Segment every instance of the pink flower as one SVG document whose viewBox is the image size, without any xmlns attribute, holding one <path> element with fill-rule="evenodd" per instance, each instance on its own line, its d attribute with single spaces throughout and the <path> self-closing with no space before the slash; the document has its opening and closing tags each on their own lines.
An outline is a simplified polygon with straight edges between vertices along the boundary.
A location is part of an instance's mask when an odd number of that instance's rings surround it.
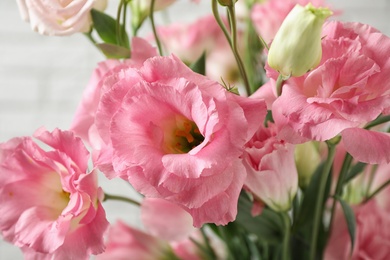
<svg viewBox="0 0 390 260">
<path fill-rule="evenodd" d="M 277 138 L 278 131 L 275 125 L 268 123 L 268 127 L 260 127 L 251 140 L 246 144 L 243 156 L 243 161 L 247 171 L 247 177 L 245 181 L 245 186 L 254 196 L 256 200 L 261 200 L 272 209 L 276 211 L 286 211 L 290 209 L 291 203 L 297 191 L 298 185 L 298 176 L 294 159 L 294 146 Z"/>
<path fill-rule="evenodd" d="M 106 0 L 82 0 L 78 1 L 74 0 L 63 1 L 57 0 L 17 0 L 22 19 L 29 22 L 33 30 L 45 35 L 56 35 L 60 36 L 69 35 L 80 32 L 89 32 L 91 25 L 90 11 L 93 8 L 100 10 L 104 10 L 107 4 Z"/>
<path fill-rule="evenodd" d="M 75 138 L 71 132 L 55 130 L 51 133 L 41 129 L 34 134 L 37 139 L 53 149 L 46 151 L 39 147 L 30 137 L 16 138 L 0 145 L 0 170 L 1 174 L 0 183 L 0 230 L 5 239 L 22 248 L 28 258 L 34 258 L 39 256 L 50 259 L 87 259 L 90 254 L 98 254 L 104 251 L 103 235 L 108 225 L 101 203 L 103 192 L 97 185 L 97 176 L 94 171 L 88 172 L 87 166 L 89 154 L 79 138 Z"/>
<path fill-rule="evenodd" d="M 390 82 L 388 78 L 390 71 L 390 61 L 387 56 L 390 51 L 390 39 L 375 29 L 367 25 L 352 23 L 330 22 L 325 25 L 323 32 L 324 38 L 322 42 L 323 57 L 319 66 L 303 76 L 298 78 L 291 78 L 285 82 L 281 96 L 272 104 L 272 111 L 274 119 L 277 125 L 283 128 L 286 140 L 297 143 L 310 139 L 320 141 L 328 140 L 341 134 L 346 150 L 357 160 L 370 163 L 379 163 L 390 162 L 390 157 L 387 152 L 390 148 L 390 139 L 388 134 L 365 130 L 360 127 L 378 117 L 384 110 L 390 106 Z M 268 76 L 275 78 L 275 72 L 267 68 Z"/>
<path fill-rule="evenodd" d="M 262 3 L 257 3 L 253 5 L 251 12 L 251 18 L 256 29 L 259 35 L 261 35 L 267 44 L 273 39 L 275 35 L 282 23 L 285 18 L 292 9 L 297 4 L 304 6 L 310 2 L 316 7 L 327 7 L 324 0 L 317 0 L 313 1 L 307 0 L 269 0 Z"/>
<path fill-rule="evenodd" d="M 104 79 L 109 76 L 122 70 L 129 67 L 140 68 L 145 60 L 149 58 L 157 55 L 156 50 L 147 42 L 141 38 L 133 37 L 132 40 L 132 48 L 131 59 L 125 60 L 123 62 L 116 60 L 106 60 L 98 64 L 98 66 L 93 73 L 91 78 L 85 90 L 84 91 L 82 100 L 76 112 L 72 123 L 70 129 L 90 145 L 93 149 L 94 165 L 98 166 L 100 170 L 104 171 L 109 176 L 112 171 L 111 159 L 110 140 L 103 140 L 99 134 L 94 123 L 96 113 L 101 96 L 104 91 L 103 87 Z M 106 147 L 103 152 L 101 152 L 102 147 Z"/>
<path fill-rule="evenodd" d="M 329 242 L 326 248 L 324 259 L 326 260 L 341 259 L 350 259 L 354 260 L 363 259 L 385 260 L 390 258 L 390 230 L 387 228 L 390 224 L 389 212 L 380 207 L 376 201 L 377 200 L 372 200 L 367 203 L 353 207 L 356 220 L 356 225 L 355 244 L 352 252 L 352 256 L 350 255 L 351 249 L 351 244 L 347 226 L 341 207 L 339 207 L 336 213 Z"/>
<path fill-rule="evenodd" d="M 167 52 L 175 54 L 183 61 L 188 64 L 191 64 L 197 61 L 204 52 L 206 55 L 206 75 L 212 79 L 218 81 L 222 78 L 227 82 L 237 82 L 239 74 L 235 58 L 227 41 L 222 31 L 216 21 L 214 15 L 207 15 L 190 24 L 175 23 L 165 27 L 159 27 L 158 30 L 160 38 Z"/>
<path fill-rule="evenodd" d="M 109 260 L 113 259 L 117 260 L 134 259 L 140 260 L 161 259 L 173 259 L 174 254 L 168 242 L 131 227 L 118 220 L 117 223 L 111 226 L 109 230 L 108 237 L 107 247 L 105 252 L 97 257 L 98 260 Z"/>
<path fill-rule="evenodd" d="M 107 78 L 104 82 L 104 92 L 100 101 L 95 122 L 100 135 L 105 142 L 112 144 L 112 164 L 117 176 L 127 179 L 137 190 L 148 197 L 160 197 L 182 206 L 191 214 L 194 220 L 194 225 L 198 227 L 207 222 L 225 224 L 234 219 L 237 211 L 237 201 L 245 176 L 245 170 L 239 158 L 242 153 L 244 144 L 251 138 L 257 128 L 263 121 L 266 111 L 264 101 L 240 97 L 228 92 L 219 84 L 193 72 L 174 56 L 168 57 L 155 57 L 148 59 L 140 69 L 129 68 Z"/>
</svg>

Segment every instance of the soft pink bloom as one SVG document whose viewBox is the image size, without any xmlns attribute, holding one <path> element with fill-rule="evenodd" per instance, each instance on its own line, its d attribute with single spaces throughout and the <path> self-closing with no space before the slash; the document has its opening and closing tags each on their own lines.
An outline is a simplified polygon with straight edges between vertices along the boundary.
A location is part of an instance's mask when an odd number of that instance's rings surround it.
<svg viewBox="0 0 390 260">
<path fill-rule="evenodd" d="M 141 216 L 142 222 L 147 230 L 150 234 L 165 240 L 168 241 L 177 241 L 182 240 L 189 237 L 189 235 L 195 231 L 195 229 L 192 224 L 193 224 L 193 219 L 189 213 L 179 206 L 173 203 L 163 199 L 157 198 L 146 198 L 142 201 L 141 208 Z"/>
<path fill-rule="evenodd" d="M 90 17 L 90 12 L 92 8 L 103 10 L 106 8 L 107 0 L 67 0 L 63 1 L 59 0 L 17 0 L 22 19 L 29 22 L 33 30 L 45 35 L 56 35 L 60 36 L 69 35 L 80 32 L 88 32 L 90 29 L 92 21 Z"/>
<path fill-rule="evenodd" d="M 145 60 L 149 58 L 157 55 L 157 50 L 146 41 L 141 38 L 133 37 L 132 40 L 132 48 L 131 59 L 122 61 L 116 60 L 106 60 L 99 63 L 97 68 L 95 69 L 87 86 L 84 91 L 82 99 L 77 109 L 72 123 L 70 129 L 90 145 L 93 149 L 94 165 L 98 166 L 100 170 L 104 171 L 109 176 L 112 171 L 111 159 L 110 140 L 103 140 L 99 134 L 94 123 L 99 101 L 104 90 L 103 85 L 105 78 L 124 69 L 129 67 L 140 68 Z M 107 148 L 102 152 L 102 147 Z"/>
<path fill-rule="evenodd" d="M 159 197 L 164 198 L 185 208 L 194 217 L 194 225 L 198 227 L 207 222 L 225 224 L 235 219 L 237 211 L 237 199 L 245 178 L 245 170 L 239 158 L 242 153 L 244 144 L 250 139 L 263 120 L 266 112 L 264 101 L 240 97 L 229 92 L 216 82 L 193 72 L 174 56 L 168 57 L 154 57 L 147 60 L 141 68 L 128 68 L 105 79 L 104 86 L 105 91 L 101 98 L 95 121 L 99 133 L 104 142 L 112 144 L 112 165 L 117 175 L 127 180 L 140 192 L 148 197 Z"/>
<path fill-rule="evenodd" d="M 281 25 L 283 21 L 296 4 L 304 6 L 310 2 L 316 7 L 330 7 L 325 4 L 325 0 L 316 0 L 312 1 L 308 0 L 268 0 L 263 3 L 257 3 L 253 5 L 251 12 L 251 18 L 255 28 L 257 30 L 258 34 L 262 36 L 266 43 L 270 43 L 273 38 Z"/>
<path fill-rule="evenodd" d="M 301 142 L 309 139 L 320 141 L 328 140 L 340 134 L 346 149 L 357 160 L 370 163 L 379 163 L 390 162 L 390 156 L 387 152 L 390 148 L 390 139 L 389 134 L 365 130 L 360 127 L 378 117 L 384 110 L 390 106 L 390 83 L 389 79 L 390 71 L 390 60 L 387 55 L 390 51 L 390 38 L 389 38 L 370 26 L 357 23 L 330 22 L 326 24 L 323 30 L 324 39 L 322 41 L 323 57 L 319 66 L 301 77 L 288 79 L 283 86 L 282 94 L 272 105 L 272 111 L 274 119 L 277 125 L 284 129 L 285 139 L 291 142 Z M 266 71 L 270 77 L 275 79 L 276 75 L 268 66 Z M 276 87 L 270 84 L 265 87 Z"/>
<path fill-rule="evenodd" d="M 298 176 L 294 159 L 294 146 L 285 142 L 278 138 L 278 131 L 276 126 L 269 122 L 267 127 L 260 127 L 254 136 L 246 145 L 243 157 L 243 161 L 247 171 L 247 177 L 245 181 L 245 186 L 254 196 L 257 200 L 259 199 L 275 211 L 285 211 L 290 208 L 292 200 L 295 196 L 298 186 Z"/>
<path fill-rule="evenodd" d="M 104 251 L 103 235 L 108 225 L 101 203 L 103 192 L 97 185 L 97 176 L 94 171 L 89 172 L 87 168 L 89 154 L 79 138 L 75 138 L 72 132 L 56 130 L 49 132 L 42 129 L 35 133 L 34 137 L 52 149 L 46 151 L 39 147 L 30 137 L 16 138 L 0 145 L 0 188 L 0 230 L 5 239 L 22 248 L 28 259 L 86 259 L 92 254 L 98 254 Z"/>
<path fill-rule="evenodd" d="M 237 66 L 236 61 L 226 38 L 216 21 L 214 15 L 208 15 L 188 24 L 178 23 L 174 23 L 164 27 L 158 27 L 158 31 L 160 39 L 167 53 L 173 53 L 186 63 L 191 64 L 197 61 L 204 52 L 206 55 L 206 75 L 212 79 L 219 81 L 223 78 L 227 82 L 237 82 L 239 73 Z"/>
<path fill-rule="evenodd" d="M 347 226 L 341 207 L 338 207 L 328 244 L 326 248 L 324 259 L 326 260 L 341 259 L 347 259 L 358 260 L 362 259 L 383 260 L 390 258 L 390 229 L 388 228 L 390 224 L 390 218 L 389 211 L 384 209 L 378 204 L 376 200 L 372 200 L 367 203 L 358 205 L 353 207 L 356 220 L 356 225 L 355 244 L 352 252 L 352 256 L 350 256 L 351 248 L 351 244 Z"/>
<path fill-rule="evenodd" d="M 106 244 L 107 247 L 105 252 L 97 257 L 98 260 L 121 260 L 134 259 L 138 260 L 167 259 L 172 259 L 173 252 L 168 242 L 127 225 L 121 221 L 117 221 L 115 224 L 110 226 L 108 236 L 108 240 Z"/>
</svg>

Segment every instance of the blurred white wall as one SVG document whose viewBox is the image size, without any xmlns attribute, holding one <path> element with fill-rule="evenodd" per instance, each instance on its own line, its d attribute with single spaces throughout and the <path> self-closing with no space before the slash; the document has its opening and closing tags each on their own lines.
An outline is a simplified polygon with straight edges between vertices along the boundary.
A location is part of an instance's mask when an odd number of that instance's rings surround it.
<svg viewBox="0 0 390 260">
<path fill-rule="evenodd" d="M 15 1 L 3 0 L 0 3 L 0 143 L 16 136 L 30 135 L 42 125 L 51 130 L 56 127 L 67 129 L 80 99 L 83 89 L 87 83 L 96 63 L 104 58 L 90 43 L 83 35 L 76 35 L 69 37 L 45 37 L 31 31 L 29 25 L 21 20 Z M 372 25 L 387 35 L 390 35 L 390 0 L 327 0 L 333 7 L 343 11 L 342 15 L 337 19 L 347 21 L 357 21 Z M 188 0 L 180 0 L 169 10 L 170 18 L 185 21 L 194 20 L 197 15 L 209 12 L 210 0 L 202 0 L 200 5 L 191 4 Z M 113 221 L 118 216 L 134 223 L 139 223 L 137 211 L 134 207 L 124 207 L 121 203 L 109 203 L 105 204 L 109 219 Z M 0 260 L 17 259 L 24 259 L 18 249 L 0 240 Z M 104 189 L 113 193 L 127 194 L 129 185 L 119 180 L 111 183 L 103 179 L 102 184 Z M 117 0 L 109 0 L 109 7 L 110 13 L 114 14 Z M 157 24 L 161 17 L 157 15 Z"/>
</svg>

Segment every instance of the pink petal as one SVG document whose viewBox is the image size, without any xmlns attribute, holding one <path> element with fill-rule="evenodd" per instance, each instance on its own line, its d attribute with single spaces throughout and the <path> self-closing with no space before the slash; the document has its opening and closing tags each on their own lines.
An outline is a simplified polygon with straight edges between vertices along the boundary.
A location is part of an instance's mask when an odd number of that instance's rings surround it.
<svg viewBox="0 0 390 260">
<path fill-rule="evenodd" d="M 390 163 L 390 134 L 381 132 L 371 131 L 359 128 L 350 128 L 344 130 L 341 134 L 343 142 L 344 142 L 345 148 L 356 160 L 367 163 L 374 164 Z"/>
</svg>

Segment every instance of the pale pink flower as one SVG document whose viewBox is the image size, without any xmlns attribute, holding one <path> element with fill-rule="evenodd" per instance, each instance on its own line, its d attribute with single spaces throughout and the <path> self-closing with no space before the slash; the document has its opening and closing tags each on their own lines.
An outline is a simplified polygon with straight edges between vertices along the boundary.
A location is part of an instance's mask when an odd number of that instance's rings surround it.
<svg viewBox="0 0 390 260">
<path fill-rule="evenodd" d="M 341 207 L 338 206 L 333 224 L 332 231 L 328 244 L 325 250 L 324 260 L 342 259 L 361 260 L 359 259 L 385 260 L 390 258 L 390 230 L 388 227 L 390 224 L 390 212 L 384 209 L 378 204 L 376 200 L 372 200 L 367 203 L 358 205 L 353 207 L 356 220 L 355 244 L 351 256 L 351 245 L 350 238 L 346 222 Z"/>
<path fill-rule="evenodd" d="M 160 39 L 167 53 L 172 53 L 179 57 L 184 62 L 187 64 L 191 64 L 197 61 L 204 52 L 206 56 L 206 75 L 212 79 L 220 82 L 221 76 L 225 82 L 237 82 L 239 74 L 238 68 L 234 56 L 226 38 L 216 21 L 214 15 L 207 15 L 189 24 L 183 23 L 174 23 L 164 27 L 165 26 L 158 27 L 158 31 Z M 227 22 L 225 18 L 225 22 L 227 26 Z"/>
<path fill-rule="evenodd" d="M 97 260 L 112 260 L 110 259 L 120 260 L 135 259 L 139 260 L 166 259 L 175 259 L 172 249 L 168 242 L 127 225 L 121 221 L 117 221 L 116 223 L 110 226 L 109 231 L 106 251 L 102 254 L 97 256 Z"/>
<path fill-rule="evenodd" d="M 262 36 L 266 43 L 270 43 L 273 38 L 281 25 L 283 21 L 296 4 L 304 6 L 310 2 L 316 7 L 329 7 L 325 4 L 325 0 L 316 0 L 312 1 L 308 0 L 268 0 L 263 3 L 257 3 L 253 5 L 251 12 L 251 18 L 255 28 L 257 30 L 258 34 Z"/>
<path fill-rule="evenodd" d="M 98 254 L 104 252 L 103 235 L 108 225 L 101 203 L 103 192 L 97 185 L 97 176 L 94 171 L 89 172 L 87 168 L 89 155 L 80 138 L 75 138 L 72 132 L 56 130 L 50 133 L 41 128 L 34 135 L 37 139 L 47 145 L 52 150 L 46 151 L 39 147 L 30 137 L 16 138 L 0 145 L 0 208 L 0 230 L 4 238 L 22 249 L 26 254 L 27 259 L 86 259 L 92 254 Z"/>
<path fill-rule="evenodd" d="M 294 155 L 294 146 L 285 142 L 278 138 L 278 128 L 273 124 L 268 122 L 268 127 L 261 126 L 251 140 L 246 144 L 243 156 L 243 161 L 247 171 L 247 177 L 245 181 L 245 187 L 254 195 L 255 199 L 262 201 L 271 208 L 276 211 L 286 211 L 290 208 L 292 200 L 295 196 L 298 186 L 298 176 L 295 164 Z"/>
<path fill-rule="evenodd" d="M 146 198 L 142 201 L 141 208 L 141 220 L 149 234 L 156 236 L 167 241 L 179 241 L 188 238 L 190 234 L 196 230 L 193 226 L 193 219 L 189 213 L 179 206 L 173 203 L 163 199 L 157 198 Z"/>
<path fill-rule="evenodd" d="M 245 176 L 245 170 L 239 158 L 242 153 L 244 144 L 250 139 L 263 120 L 266 112 L 264 101 L 241 97 L 228 92 L 219 84 L 203 76 L 193 72 L 174 56 L 169 57 L 155 57 L 148 59 L 140 69 L 129 68 L 107 78 L 104 82 L 104 92 L 100 101 L 95 122 L 100 135 L 105 142 L 112 144 L 112 164 L 117 176 L 127 179 L 137 190 L 148 197 L 159 197 L 164 198 L 185 208 L 193 217 L 195 226 L 200 226 L 204 223 L 211 222 L 218 224 L 226 224 L 235 218 L 237 211 L 237 201 Z"/>
<path fill-rule="evenodd" d="M 390 71 L 390 60 L 387 56 L 390 52 L 390 39 L 375 29 L 367 25 L 356 23 L 329 22 L 325 26 L 323 32 L 324 37 L 322 41 L 323 57 L 319 66 L 301 77 L 291 78 L 285 82 L 281 96 L 276 99 L 272 106 L 272 111 L 275 123 L 283 129 L 286 140 L 297 143 L 310 139 L 320 141 L 328 140 L 340 134 L 346 149 L 357 160 L 370 163 L 381 163 L 390 162 L 390 156 L 387 152 L 390 148 L 390 141 L 389 134 L 365 130 L 360 127 L 378 117 L 384 110 L 390 106 L 390 83 L 389 79 Z M 266 71 L 270 77 L 275 79 L 276 75 L 268 66 Z"/>
<path fill-rule="evenodd" d="M 109 176 L 109 172 L 112 172 L 111 158 L 110 141 L 102 139 L 99 134 L 94 123 L 96 113 L 101 95 L 106 90 L 103 89 L 103 83 L 105 78 L 124 69 L 129 67 L 140 68 L 145 60 L 149 58 L 157 55 L 157 50 L 148 43 L 148 42 L 141 38 L 133 37 L 131 42 L 132 47 L 131 58 L 123 61 L 115 60 L 107 60 L 100 62 L 94 71 L 86 88 L 83 93 L 82 99 L 77 109 L 72 123 L 70 129 L 90 145 L 93 149 L 94 165 L 98 166 L 103 171 Z M 102 147 L 106 147 L 103 152 L 101 152 Z"/>
<path fill-rule="evenodd" d="M 55 35 L 60 36 L 69 35 L 80 32 L 89 32 L 92 22 L 90 15 L 91 8 L 94 8 L 102 11 L 106 8 L 107 0 L 67 0 L 63 1 L 59 0 L 17 0 L 22 19 L 30 23 L 32 29 L 40 34 L 49 35 Z"/>
</svg>

